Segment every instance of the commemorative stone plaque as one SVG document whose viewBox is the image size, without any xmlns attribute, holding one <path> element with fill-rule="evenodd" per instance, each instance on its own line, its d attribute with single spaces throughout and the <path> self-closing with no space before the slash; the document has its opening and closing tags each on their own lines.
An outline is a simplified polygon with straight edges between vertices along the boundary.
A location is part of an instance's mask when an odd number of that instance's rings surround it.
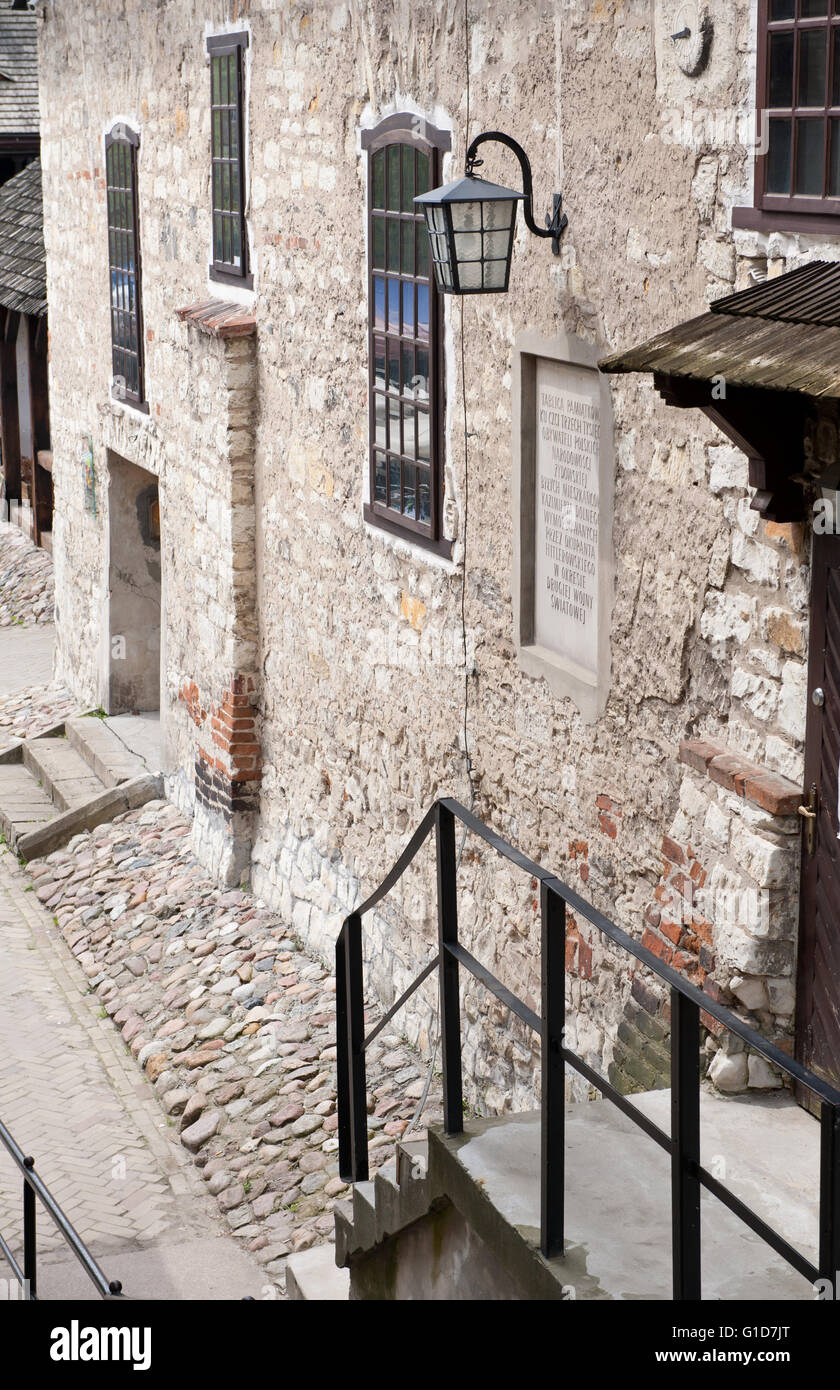
<svg viewBox="0 0 840 1390">
<path fill-rule="evenodd" d="M 514 387 L 514 600 L 518 657 L 524 671 L 545 678 L 555 693 L 572 699 L 587 722 L 597 718 L 606 704 L 609 676 L 609 623 L 613 589 L 612 523 L 614 459 L 609 385 L 597 368 L 598 350 L 570 334 L 546 341 L 529 332 L 517 340 Z"/>
<path fill-rule="evenodd" d="M 600 405 L 599 383 L 593 372 L 538 359 L 536 367 L 536 394 L 535 583 L 535 641 L 598 676 L 598 621 Z"/>
</svg>

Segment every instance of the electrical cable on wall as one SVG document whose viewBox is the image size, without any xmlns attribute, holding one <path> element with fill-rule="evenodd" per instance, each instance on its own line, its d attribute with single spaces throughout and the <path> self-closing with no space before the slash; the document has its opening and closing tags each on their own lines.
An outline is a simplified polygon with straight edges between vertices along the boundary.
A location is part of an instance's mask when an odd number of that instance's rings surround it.
<svg viewBox="0 0 840 1390">
<path fill-rule="evenodd" d="M 469 441 L 465 351 L 465 302 L 462 297 L 460 305 L 460 345 L 464 459 L 464 490 L 462 576 L 460 605 L 464 670 L 463 736 L 465 762 L 470 791 L 469 808 L 473 812 L 475 804 L 475 786 L 473 765 L 470 752 L 468 720 L 469 712 L 469 671 L 466 611 L 467 550 L 469 503 Z M 464 0 L 465 67 L 466 71 L 466 120 L 465 139 L 469 147 L 470 114 L 470 38 L 468 0 Z M 436 1039 L 432 1046 L 431 1058 L 422 1094 L 417 1107 L 404 1133 L 404 1138 L 415 1128 L 425 1107 L 434 1071 L 438 1043 Z M 464 825 L 456 862 L 456 876 L 460 867 L 468 832 Z"/>
<path fill-rule="evenodd" d="M 469 485 L 469 441 L 465 354 L 465 300 L 461 297 L 460 334 L 461 379 L 464 445 L 464 493 L 461 610 L 462 639 L 464 663 L 464 699 L 463 732 L 465 764 L 470 788 L 470 812 L 475 808 L 475 789 L 472 760 L 469 749 L 468 726 L 469 700 L 469 676 L 466 616 L 467 543 L 468 539 Z M 468 150 L 470 139 L 471 103 L 470 80 L 470 34 L 468 0 L 464 0 L 464 26 L 466 93 L 465 143 Z M 464 828 L 456 864 L 456 873 L 460 866 L 468 830 Z"/>
</svg>

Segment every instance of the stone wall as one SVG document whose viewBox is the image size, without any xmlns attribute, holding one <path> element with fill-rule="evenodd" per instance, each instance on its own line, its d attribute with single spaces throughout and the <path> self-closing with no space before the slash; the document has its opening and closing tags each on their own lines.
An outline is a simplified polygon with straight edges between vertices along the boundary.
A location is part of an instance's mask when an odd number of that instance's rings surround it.
<svg viewBox="0 0 840 1390">
<path fill-rule="evenodd" d="M 512 602 L 512 344 L 524 328 L 618 348 L 703 311 L 709 300 L 818 254 L 837 255 L 809 238 L 731 233 L 728 209 L 749 199 L 755 47 L 749 0 L 724 7 L 705 74 L 685 77 L 667 40 L 675 3 L 470 3 L 470 133 L 501 127 L 525 143 L 534 168 L 538 217 L 561 186 L 570 220 L 559 259 L 519 225 L 509 295 L 445 302 L 447 385 L 445 529 L 455 545 L 448 562 L 363 522 L 367 472 L 366 164 L 360 133 L 394 111 L 417 111 L 453 134 L 444 179 L 461 170 L 466 140 L 465 38 L 461 3 L 172 0 L 153 9 L 125 0 L 118 13 L 46 0 L 42 25 L 44 170 L 50 305 L 60 674 L 86 699 L 99 687 L 104 520 L 84 512 L 79 457 L 89 436 L 101 465 L 108 447 L 161 477 L 165 590 L 165 712 L 172 762 L 171 795 L 196 811 L 196 841 L 203 858 L 228 876 L 244 871 L 253 829 L 252 885 L 327 957 L 344 914 L 380 881 L 435 796 L 470 797 L 463 743 L 465 676 L 460 618 L 463 581 L 468 635 L 469 738 L 478 815 L 640 938 L 651 926 L 659 889 L 686 866 L 661 852 L 665 834 L 712 884 L 735 872 L 764 888 L 740 849 L 754 833 L 795 862 L 790 823 L 754 826 L 751 807 L 680 761 L 680 745 L 703 737 L 797 783 L 801 782 L 808 585 L 808 537 L 763 523 L 751 508 L 745 461 L 699 413 L 668 410 L 646 378 L 615 382 L 615 595 L 609 699 L 593 725 L 516 663 Z M 255 293 L 238 297 L 256 316 L 257 338 L 234 348 L 177 319 L 174 308 L 219 296 L 209 281 L 209 118 L 205 33 L 247 26 L 249 218 Z M 111 402 L 102 135 L 117 115 L 138 129 L 149 417 Z M 575 921 L 570 924 L 571 1041 L 591 1063 L 618 1068 L 649 1051 L 635 1081 L 662 1082 L 668 1019 L 652 986 Z M 471 950 L 533 1004 L 539 992 L 537 893 L 468 841 L 461 866 L 463 934 Z M 465 1055 L 476 1106 L 498 1110 L 534 1096 L 534 1042 L 475 986 L 465 996 Z M 373 983 L 384 1002 L 392 1001 L 434 949 L 432 856 L 366 929 Z M 795 905 L 784 919 L 785 960 L 749 970 L 731 946 L 739 922 L 720 916 L 685 944 L 689 970 L 727 992 L 739 976 L 750 983 L 745 1005 L 775 1032 L 791 1027 L 780 982 L 792 968 Z M 403 1018 L 408 1038 L 428 1051 L 434 992 L 424 989 Z M 484 175 L 504 183 L 519 178 L 508 156 L 488 146 Z M 223 816 L 238 813 L 235 784 L 250 786 L 232 851 Z M 469 516 L 460 402 L 464 386 L 469 426 Z M 222 799 L 204 756 L 222 748 Z M 241 477 L 236 449 L 240 407 L 247 421 L 244 460 Z M 238 756 L 218 743 L 245 718 Z"/>
</svg>

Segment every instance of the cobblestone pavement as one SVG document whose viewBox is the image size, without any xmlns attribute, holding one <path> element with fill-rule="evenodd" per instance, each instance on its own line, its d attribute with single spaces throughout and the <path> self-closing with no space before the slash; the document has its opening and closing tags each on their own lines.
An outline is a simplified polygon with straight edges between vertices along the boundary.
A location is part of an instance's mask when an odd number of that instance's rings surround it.
<svg viewBox="0 0 840 1390">
<path fill-rule="evenodd" d="M 78 703 L 63 686 L 52 681 L 53 564 L 51 555 L 36 547 L 16 526 L 0 521 L 0 752 L 14 740 L 40 733 L 72 714 L 79 712 Z"/>
<path fill-rule="evenodd" d="M 85 712 L 74 698 L 61 685 L 51 683 L 38 686 L 29 686 L 4 697 L 0 694 L 0 752 L 16 739 L 31 737 L 43 732 L 73 715 Z M 2 635 L 0 632 L 0 660 L 3 660 L 2 645 Z"/>
<path fill-rule="evenodd" d="M 29 865 L 37 899 L 51 912 L 96 995 L 153 1087 L 163 1112 L 199 1171 L 239 1243 L 277 1280 L 283 1279 L 287 1254 L 333 1238 L 332 1200 L 346 1191 L 337 1172 L 334 1018 L 334 982 L 331 971 L 307 954 L 279 918 L 244 891 L 218 887 L 189 851 L 189 825 L 172 805 L 159 800 L 75 838 L 67 847 Z M 424 1086 L 427 1068 L 396 1032 L 384 1032 L 368 1053 L 371 1169 L 392 1156 L 395 1139 L 406 1130 Z M 439 1089 L 435 1083 L 422 1123 L 440 1120 Z"/>
<path fill-rule="evenodd" d="M 32 882 L 5 848 L 0 861 L 0 1116 L 19 1145 L 36 1159 L 36 1169 L 110 1278 L 122 1278 L 127 1294 L 161 1297 L 241 1297 L 246 1293 L 267 1296 L 265 1273 L 254 1262 L 243 1259 L 165 1122 L 152 1091 L 89 990 L 87 979 L 32 891 Z M 40 1294 L 96 1295 L 51 1221 L 39 1212 Z M 22 1242 L 20 1174 L 5 1150 L 0 1148 L 0 1231 L 19 1254 Z"/>
<path fill-rule="evenodd" d="M 0 520 L 0 629 L 15 624 L 27 625 L 48 624 L 54 622 L 54 594 L 53 563 L 51 555 L 38 547 L 16 526 Z"/>
</svg>

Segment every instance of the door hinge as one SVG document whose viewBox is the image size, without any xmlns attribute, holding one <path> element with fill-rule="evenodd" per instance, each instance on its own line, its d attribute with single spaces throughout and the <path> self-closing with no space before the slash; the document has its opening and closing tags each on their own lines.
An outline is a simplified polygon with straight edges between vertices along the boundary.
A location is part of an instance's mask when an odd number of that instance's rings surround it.
<svg viewBox="0 0 840 1390">
<path fill-rule="evenodd" d="M 812 783 L 809 793 L 807 805 L 799 805 L 798 812 L 805 822 L 806 844 L 809 856 L 813 856 L 816 849 L 817 805 L 817 790 L 816 783 Z"/>
</svg>

